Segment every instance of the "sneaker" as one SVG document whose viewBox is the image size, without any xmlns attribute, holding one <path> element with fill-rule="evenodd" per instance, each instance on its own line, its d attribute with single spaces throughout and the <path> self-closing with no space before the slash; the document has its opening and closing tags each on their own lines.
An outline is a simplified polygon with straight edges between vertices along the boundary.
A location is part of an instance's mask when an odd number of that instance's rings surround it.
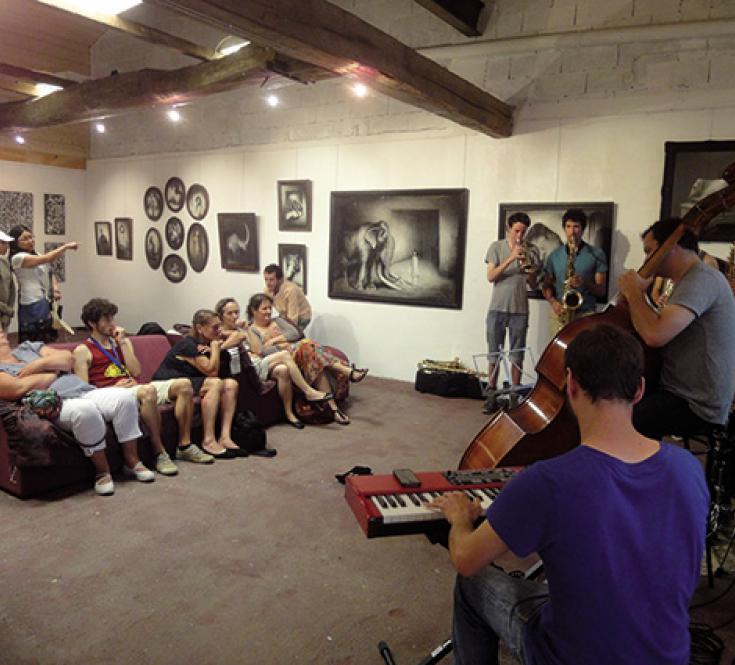
<svg viewBox="0 0 735 665">
<path fill-rule="evenodd" d="M 177 450 L 177 458 L 194 463 L 206 464 L 210 464 L 214 462 L 214 458 L 211 454 L 206 453 L 194 444 L 191 444 L 186 447 L 179 447 Z"/>
<path fill-rule="evenodd" d="M 141 482 L 152 482 L 156 479 L 154 473 L 146 467 L 140 460 L 132 469 L 124 465 L 123 470 L 124 474 L 128 477 L 133 478 Z"/>
<path fill-rule="evenodd" d="M 97 478 L 94 485 L 94 489 L 97 494 L 101 496 L 108 496 L 114 494 L 114 483 L 110 475 L 106 473 L 102 475 Z"/>
<path fill-rule="evenodd" d="M 163 451 L 156 457 L 155 466 L 156 469 L 160 474 L 168 476 L 174 476 L 178 474 L 178 470 L 176 466 L 170 458 L 167 452 Z"/>
</svg>

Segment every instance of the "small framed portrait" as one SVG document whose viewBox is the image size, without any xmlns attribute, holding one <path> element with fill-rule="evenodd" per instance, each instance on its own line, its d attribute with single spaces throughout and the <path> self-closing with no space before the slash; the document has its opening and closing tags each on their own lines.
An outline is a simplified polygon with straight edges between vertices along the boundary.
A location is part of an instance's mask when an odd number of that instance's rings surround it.
<svg viewBox="0 0 735 665">
<path fill-rule="evenodd" d="M 208 212 L 210 203 L 207 190 L 201 184 L 193 184 L 188 190 L 186 198 L 187 209 L 191 217 L 198 221 L 204 220 Z"/>
<path fill-rule="evenodd" d="M 61 283 L 65 282 L 66 271 L 65 266 L 65 260 L 66 254 L 62 254 L 50 263 L 51 271 L 56 277 L 58 282 Z M 52 251 L 65 244 L 61 242 L 44 242 L 44 254 Z"/>
<path fill-rule="evenodd" d="M 185 278 L 187 270 L 185 262 L 177 254 L 170 254 L 163 260 L 163 272 L 167 279 L 173 283 L 179 283 Z"/>
<path fill-rule="evenodd" d="M 202 272 L 207 264 L 209 251 L 208 240 L 207 234 L 205 229 L 200 223 L 193 223 L 189 228 L 187 235 L 187 253 L 190 266 L 196 272 Z"/>
<path fill-rule="evenodd" d="M 285 279 L 295 283 L 307 294 L 307 249 L 305 245 L 295 244 L 278 244 L 278 252 L 279 264 L 283 271 Z"/>
<path fill-rule="evenodd" d="M 184 205 L 186 198 L 186 190 L 183 181 L 177 177 L 171 177 L 166 183 L 164 190 L 166 203 L 169 209 L 174 212 L 180 212 Z"/>
<path fill-rule="evenodd" d="M 133 256 L 132 241 L 132 228 L 133 220 L 130 218 L 115 218 L 115 225 L 116 258 L 122 260 L 132 260 Z"/>
<path fill-rule="evenodd" d="M 157 228 L 149 228 L 146 234 L 145 241 L 145 249 L 146 259 L 149 265 L 153 270 L 157 270 L 160 266 L 162 262 L 162 254 L 163 248 L 161 235 Z"/>
<path fill-rule="evenodd" d="M 163 200 L 163 196 L 160 189 L 157 187 L 151 186 L 146 191 L 144 195 L 144 207 L 146 215 L 151 221 L 157 221 L 162 216 L 164 207 Z"/>
<path fill-rule="evenodd" d="M 259 259 L 256 217 L 254 213 L 218 213 L 219 235 L 222 267 L 226 270 L 249 272 L 259 272 Z"/>
<path fill-rule="evenodd" d="M 177 250 L 181 248 L 183 244 L 185 235 L 183 223 L 181 221 L 178 217 L 171 217 L 167 222 L 165 228 L 165 234 L 166 240 L 171 249 Z"/>
<path fill-rule="evenodd" d="M 94 225 L 96 252 L 98 256 L 112 256 L 112 226 L 110 222 L 106 221 L 96 221 Z"/>
<path fill-rule="evenodd" d="M 66 231 L 65 226 L 65 196 L 61 194 L 44 194 L 44 229 L 46 235 L 64 235 Z"/>
<path fill-rule="evenodd" d="M 312 231 L 312 182 L 308 180 L 300 180 L 298 181 L 278 181 L 279 231 Z"/>
</svg>

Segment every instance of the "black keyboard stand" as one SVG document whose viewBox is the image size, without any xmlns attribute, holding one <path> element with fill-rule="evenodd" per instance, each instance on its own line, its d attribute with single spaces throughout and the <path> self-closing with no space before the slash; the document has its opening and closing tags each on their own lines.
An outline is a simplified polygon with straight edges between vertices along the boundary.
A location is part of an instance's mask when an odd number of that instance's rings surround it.
<svg viewBox="0 0 735 665">
<path fill-rule="evenodd" d="M 449 638 L 439 645 L 426 657 L 421 660 L 417 665 L 432 665 L 438 662 L 451 652 L 453 647 L 452 640 Z M 386 665 L 396 665 L 391 649 L 386 642 L 382 641 L 378 643 L 378 650 Z"/>
</svg>

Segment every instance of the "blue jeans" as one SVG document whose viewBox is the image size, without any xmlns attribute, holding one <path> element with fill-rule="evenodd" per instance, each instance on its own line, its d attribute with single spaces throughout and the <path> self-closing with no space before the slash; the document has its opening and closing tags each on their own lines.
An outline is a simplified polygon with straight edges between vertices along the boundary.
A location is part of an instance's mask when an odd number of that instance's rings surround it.
<svg viewBox="0 0 735 665">
<path fill-rule="evenodd" d="M 506 327 L 509 334 L 509 350 L 520 349 L 526 347 L 526 336 L 528 325 L 528 314 L 513 314 L 489 309 L 486 319 L 486 338 L 488 346 L 488 353 L 495 353 L 504 346 Z M 524 352 L 513 353 L 511 359 L 519 368 L 523 366 Z"/>
<path fill-rule="evenodd" d="M 498 651 L 499 641 L 503 642 L 523 664 L 527 664 L 524 646 L 525 629 L 528 622 L 548 600 L 548 586 L 542 583 L 512 577 L 492 566 L 488 566 L 472 577 L 457 576 L 454 595 L 453 644 L 456 665 L 498 665 Z"/>
</svg>

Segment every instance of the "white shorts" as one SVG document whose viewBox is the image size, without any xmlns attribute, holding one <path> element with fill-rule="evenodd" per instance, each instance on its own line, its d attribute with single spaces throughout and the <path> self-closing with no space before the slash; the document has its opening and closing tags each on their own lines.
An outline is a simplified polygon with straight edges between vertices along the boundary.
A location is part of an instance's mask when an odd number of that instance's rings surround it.
<svg viewBox="0 0 735 665">
<path fill-rule="evenodd" d="M 170 403 L 170 390 L 171 386 L 176 379 L 167 379 L 169 380 L 152 381 L 148 384 L 139 384 L 126 389 L 133 393 L 137 397 L 137 393 L 140 388 L 146 385 L 152 385 L 156 391 L 157 406 Z"/>
</svg>

